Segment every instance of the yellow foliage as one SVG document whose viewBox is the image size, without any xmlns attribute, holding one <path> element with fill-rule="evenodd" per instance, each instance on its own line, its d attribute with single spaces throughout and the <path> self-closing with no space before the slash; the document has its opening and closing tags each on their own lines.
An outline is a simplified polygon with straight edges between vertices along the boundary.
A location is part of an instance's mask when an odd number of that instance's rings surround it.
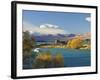
<svg viewBox="0 0 100 80">
<path fill-rule="evenodd" d="M 37 57 L 38 60 L 47 61 L 51 61 L 52 60 L 52 56 L 48 54 L 44 54 L 46 53 L 42 54 L 39 54 Z"/>
<path fill-rule="evenodd" d="M 46 51 L 47 52 L 42 52 L 40 55 L 39 53 L 35 60 L 35 65 L 34 63 L 33 67 L 40 68 L 44 68 L 47 67 L 45 68 L 52 67 L 60 67 L 64 66 L 64 62 L 62 54 L 58 54 L 58 53 L 54 56 L 50 53 L 52 52 Z"/>
<path fill-rule="evenodd" d="M 67 44 L 67 48 L 70 48 L 71 40 L 69 40 Z"/>
<path fill-rule="evenodd" d="M 80 37 L 76 37 L 78 38 L 75 38 L 71 40 L 68 41 L 67 46 L 69 48 L 73 48 L 74 49 L 82 47 L 81 46 L 82 38 Z"/>
<path fill-rule="evenodd" d="M 58 63 L 59 63 L 63 62 L 63 58 L 61 54 L 57 54 L 55 57 L 55 61 Z"/>
</svg>

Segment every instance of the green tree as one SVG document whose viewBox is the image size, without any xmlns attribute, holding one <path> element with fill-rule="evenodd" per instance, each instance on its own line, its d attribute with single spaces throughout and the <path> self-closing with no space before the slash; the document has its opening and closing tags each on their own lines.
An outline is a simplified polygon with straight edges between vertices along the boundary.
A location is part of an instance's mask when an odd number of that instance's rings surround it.
<svg viewBox="0 0 100 80">
<path fill-rule="evenodd" d="M 32 37 L 28 31 L 25 32 L 23 32 L 23 56 L 26 57 L 30 55 L 31 55 L 31 49 L 32 51 L 34 44 L 35 46 L 35 40 L 33 36 Z"/>
</svg>

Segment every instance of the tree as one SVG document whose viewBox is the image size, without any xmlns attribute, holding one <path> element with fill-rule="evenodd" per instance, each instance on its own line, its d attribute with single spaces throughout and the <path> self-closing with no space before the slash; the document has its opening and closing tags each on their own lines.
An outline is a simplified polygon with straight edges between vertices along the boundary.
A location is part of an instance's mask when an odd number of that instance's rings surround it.
<svg viewBox="0 0 100 80">
<path fill-rule="evenodd" d="M 69 48 L 77 49 L 81 47 L 82 45 L 82 38 L 81 37 L 77 37 L 73 39 L 68 41 L 67 46 Z"/>
<path fill-rule="evenodd" d="M 70 39 L 67 43 L 67 48 L 71 48 L 71 44 L 70 46 L 71 43 L 71 41 Z"/>
<path fill-rule="evenodd" d="M 53 60 L 54 62 L 54 67 L 63 67 L 64 65 L 64 59 L 62 55 L 63 54 L 57 53 Z"/>
<path fill-rule="evenodd" d="M 32 37 L 28 31 L 24 32 L 23 33 L 23 53 L 24 57 L 27 56 L 29 56 L 31 53 L 32 48 L 33 50 L 33 45 L 35 45 L 35 40 L 33 36 Z"/>
<path fill-rule="evenodd" d="M 43 52 L 39 54 L 38 55 L 35 60 L 35 63 L 33 64 L 33 68 L 50 68 L 59 67 L 63 67 L 64 65 L 64 59 L 62 55 L 63 54 L 57 53 L 55 56 L 53 55 L 52 54 L 50 51 L 45 51 L 47 52 Z"/>
</svg>

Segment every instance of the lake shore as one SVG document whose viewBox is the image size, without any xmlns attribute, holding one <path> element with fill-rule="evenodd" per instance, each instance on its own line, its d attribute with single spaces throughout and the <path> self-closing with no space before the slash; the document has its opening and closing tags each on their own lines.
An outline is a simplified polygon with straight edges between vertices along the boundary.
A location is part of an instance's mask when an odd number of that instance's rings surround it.
<svg viewBox="0 0 100 80">
<path fill-rule="evenodd" d="M 42 45 L 44 46 L 40 46 L 40 48 L 68 48 L 67 45 Z M 84 46 L 77 49 L 90 49 L 90 46 L 89 45 L 85 45 L 85 48 Z M 73 49 L 73 48 L 72 47 L 72 49 Z"/>
</svg>

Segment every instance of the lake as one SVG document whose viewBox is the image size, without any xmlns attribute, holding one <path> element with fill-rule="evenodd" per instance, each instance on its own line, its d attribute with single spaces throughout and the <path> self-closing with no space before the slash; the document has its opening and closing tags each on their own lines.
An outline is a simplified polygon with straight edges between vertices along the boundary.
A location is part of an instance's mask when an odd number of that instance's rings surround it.
<svg viewBox="0 0 100 80">
<path fill-rule="evenodd" d="M 90 50 L 83 50 L 73 49 L 59 48 L 42 48 L 39 50 L 44 51 L 48 51 L 49 50 L 50 51 L 52 55 L 56 55 L 58 53 L 62 54 L 62 55 L 64 59 L 64 67 L 76 67 L 89 66 L 91 65 L 91 55 Z M 24 64 L 23 65 L 23 69 L 32 69 L 33 57 L 32 57 L 28 59 L 27 58 Z M 34 55 L 34 52 L 33 53 Z"/>
<path fill-rule="evenodd" d="M 49 50 L 52 54 L 52 55 L 56 55 L 57 53 L 61 53 L 64 59 L 64 66 L 67 67 L 75 67 L 86 66 L 90 66 L 91 64 L 91 57 L 90 50 L 81 50 L 73 49 L 59 48 L 42 48 L 39 50 L 45 51 Z"/>
</svg>

